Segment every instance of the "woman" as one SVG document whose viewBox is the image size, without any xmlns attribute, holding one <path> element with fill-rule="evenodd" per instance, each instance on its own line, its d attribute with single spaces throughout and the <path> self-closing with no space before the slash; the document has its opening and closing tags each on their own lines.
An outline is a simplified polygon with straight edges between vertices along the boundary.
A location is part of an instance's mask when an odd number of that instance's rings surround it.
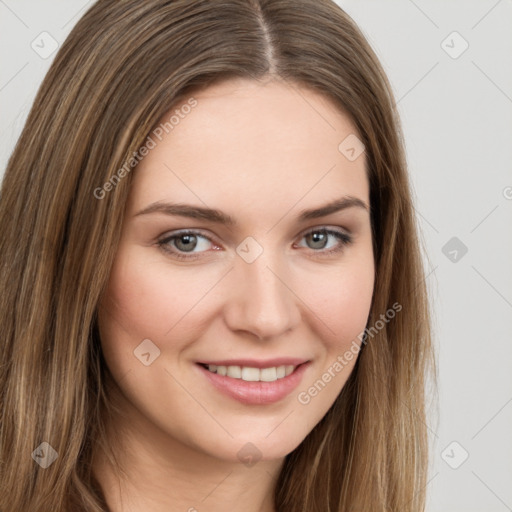
<svg viewBox="0 0 512 512">
<path fill-rule="evenodd" d="M 424 382 L 432 361 L 426 292 L 399 122 L 390 85 L 373 51 L 350 17 L 330 0 L 99 1 L 83 16 L 64 43 L 42 85 L 6 171 L 0 201 L 1 322 L 3 337 L 1 360 L 1 511 L 218 511 L 424 511 L 427 463 Z"/>
</svg>

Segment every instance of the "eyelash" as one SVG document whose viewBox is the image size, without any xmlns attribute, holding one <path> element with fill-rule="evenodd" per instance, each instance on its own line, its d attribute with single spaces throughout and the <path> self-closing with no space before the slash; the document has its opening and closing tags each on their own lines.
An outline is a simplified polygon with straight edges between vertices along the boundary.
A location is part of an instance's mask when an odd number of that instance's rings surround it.
<svg viewBox="0 0 512 512">
<path fill-rule="evenodd" d="M 211 243 L 215 244 L 216 243 L 207 236 L 199 232 L 191 230 L 185 230 L 166 237 L 157 242 L 158 247 L 167 254 L 170 254 L 178 259 L 191 261 L 199 258 L 201 253 L 191 253 L 188 255 L 185 253 L 170 249 L 169 242 L 187 235 L 191 235 L 207 239 Z M 323 250 L 311 250 L 321 256 L 328 256 L 342 251 L 347 246 L 353 242 L 352 236 L 340 231 L 334 230 L 327 228 L 315 228 L 308 231 L 301 236 L 301 239 L 314 233 L 320 233 L 333 236 L 339 240 L 339 245 L 333 249 Z"/>
</svg>

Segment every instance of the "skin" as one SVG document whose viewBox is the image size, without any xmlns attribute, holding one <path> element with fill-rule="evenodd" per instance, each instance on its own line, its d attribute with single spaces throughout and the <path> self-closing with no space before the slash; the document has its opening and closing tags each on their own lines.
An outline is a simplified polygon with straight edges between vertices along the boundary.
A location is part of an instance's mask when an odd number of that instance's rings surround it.
<svg viewBox="0 0 512 512">
<path fill-rule="evenodd" d="M 149 152 L 136 169 L 119 246 L 106 292 L 98 309 L 102 352 L 115 381 L 112 390 L 123 414 L 108 425 L 112 441 L 126 443 L 117 456 L 128 468 L 119 482 L 106 462 L 99 455 L 92 465 L 113 512 L 225 511 L 274 512 L 272 493 L 285 456 L 295 449 L 326 413 L 339 394 L 357 360 L 354 356 L 307 405 L 298 402 L 298 393 L 306 391 L 348 349 L 367 324 L 374 283 L 374 267 L 369 209 L 353 207 L 299 223 L 296 218 L 303 209 L 317 208 L 346 195 L 358 198 L 369 207 L 369 186 L 365 169 L 365 154 L 351 162 L 337 149 L 342 140 L 357 132 L 350 120 L 327 98 L 311 90 L 274 81 L 262 83 L 240 79 L 223 82 L 194 95 L 199 104 Z M 282 356 L 300 357 L 311 361 L 298 387 L 281 401 L 267 405 L 246 405 L 217 391 L 197 370 L 196 361 L 235 358 L 265 359 Z M 237 227 L 162 213 L 135 214 L 158 200 L 219 209 L 237 219 Z M 190 261 L 178 259 L 158 245 L 158 241 L 183 228 L 198 230 L 213 241 L 199 236 Z M 328 227 L 351 235 L 352 243 L 345 246 L 330 234 L 323 244 L 305 235 L 312 230 Z M 250 235 L 264 250 L 253 263 L 247 263 L 235 250 Z M 147 367 L 133 353 L 145 338 L 159 348 L 160 355 Z M 236 453 L 249 442 L 256 446 L 262 458 L 250 467 L 240 461 Z M 172 250 L 187 254 L 179 237 L 166 245 Z M 327 255 L 328 249 L 338 247 L 341 251 Z"/>
</svg>

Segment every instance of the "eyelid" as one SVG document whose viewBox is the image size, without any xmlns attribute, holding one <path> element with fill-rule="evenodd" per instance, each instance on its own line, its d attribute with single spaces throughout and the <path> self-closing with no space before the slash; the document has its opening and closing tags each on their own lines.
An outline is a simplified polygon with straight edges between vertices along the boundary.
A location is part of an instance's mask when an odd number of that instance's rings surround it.
<svg viewBox="0 0 512 512">
<path fill-rule="evenodd" d="M 184 228 L 180 229 L 168 231 L 158 237 L 159 240 L 172 238 L 188 234 L 199 235 L 212 241 L 213 237 L 209 234 L 205 234 L 205 232 L 198 228 Z"/>
<path fill-rule="evenodd" d="M 319 224 L 321 225 L 316 225 L 308 228 L 301 232 L 298 236 L 303 236 L 311 232 L 320 231 L 335 231 L 342 234 L 351 235 L 351 231 L 346 228 L 340 226 L 327 224 Z"/>
</svg>

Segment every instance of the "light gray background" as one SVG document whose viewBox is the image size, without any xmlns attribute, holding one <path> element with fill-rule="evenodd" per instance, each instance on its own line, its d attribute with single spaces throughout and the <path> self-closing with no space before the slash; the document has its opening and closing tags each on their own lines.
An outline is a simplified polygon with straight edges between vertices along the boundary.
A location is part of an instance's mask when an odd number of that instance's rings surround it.
<svg viewBox="0 0 512 512">
<path fill-rule="evenodd" d="M 467 0 L 436 2 L 421 0 L 338 0 L 339 4 L 356 20 L 380 58 L 394 88 L 403 123 L 419 221 L 426 249 L 425 262 L 434 315 L 434 330 L 439 362 L 439 407 L 434 407 L 429 421 L 433 459 L 428 487 L 430 512 L 493 512 L 512 511 L 512 338 L 512 0 Z M 40 83 L 55 53 L 43 60 L 31 47 L 32 42 L 49 49 L 49 40 L 38 36 L 46 30 L 60 44 L 91 2 L 79 0 L 0 0 L 0 174 L 6 165 Z M 469 48 L 459 56 L 467 41 Z"/>
</svg>

